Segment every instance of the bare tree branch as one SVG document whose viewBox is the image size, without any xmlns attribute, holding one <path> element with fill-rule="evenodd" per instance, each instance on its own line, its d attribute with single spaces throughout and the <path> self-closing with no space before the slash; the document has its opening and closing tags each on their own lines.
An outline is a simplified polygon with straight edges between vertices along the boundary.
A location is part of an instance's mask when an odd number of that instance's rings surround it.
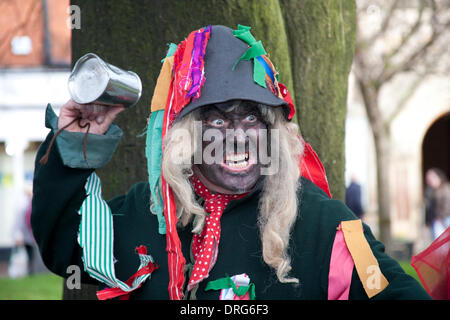
<svg viewBox="0 0 450 320">
<path fill-rule="evenodd" d="M 402 96 L 393 111 L 389 116 L 384 122 L 384 125 L 387 129 L 391 127 L 392 123 L 395 119 L 403 110 L 413 95 L 417 88 L 421 85 L 425 78 L 425 76 L 419 75 L 415 78 L 415 79 L 412 84 L 410 84 L 408 88 L 403 92 Z"/>
<path fill-rule="evenodd" d="M 416 34 L 422 24 L 422 18 L 424 10 L 426 6 L 424 0 L 422 0 L 418 9 L 418 16 L 415 23 L 397 47 L 388 54 L 385 56 L 386 65 L 390 65 L 391 59 L 399 52 L 402 50 L 411 38 L 412 36 Z"/>
<path fill-rule="evenodd" d="M 378 86 L 389 81 L 396 75 L 403 72 L 411 71 L 414 66 L 423 58 L 425 57 L 430 47 L 437 42 L 440 37 L 450 26 L 450 20 L 447 23 L 439 28 L 434 28 L 432 33 L 429 39 L 423 45 L 418 48 L 411 54 L 403 59 L 403 61 L 395 65 L 390 65 L 386 64 L 382 72 L 376 81 Z"/>
<path fill-rule="evenodd" d="M 380 28 L 378 32 L 368 39 L 367 40 L 368 43 L 374 43 L 376 39 L 385 34 L 386 30 L 388 30 L 389 27 L 393 17 L 394 13 L 397 8 L 400 1 L 399 0 L 395 0 L 388 9 L 386 15 L 385 15 Z"/>
</svg>

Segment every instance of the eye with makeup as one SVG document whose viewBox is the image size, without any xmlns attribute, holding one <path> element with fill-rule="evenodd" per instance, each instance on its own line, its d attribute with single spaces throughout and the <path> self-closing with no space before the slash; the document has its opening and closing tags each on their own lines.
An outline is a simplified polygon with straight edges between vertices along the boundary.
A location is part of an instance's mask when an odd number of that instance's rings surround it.
<svg viewBox="0 0 450 320">
<path fill-rule="evenodd" d="M 217 118 L 208 122 L 212 123 L 211 124 L 217 127 L 222 127 L 225 123 L 225 121 L 224 120 L 220 118 Z"/>
<path fill-rule="evenodd" d="M 221 115 L 215 112 L 205 116 L 204 121 L 209 125 L 214 127 L 219 128 L 223 127 L 227 125 L 227 122 L 225 118 Z"/>
<path fill-rule="evenodd" d="M 259 118 L 255 115 L 253 114 L 249 114 L 251 115 L 247 115 L 245 118 L 245 121 L 253 123 L 257 121 L 258 119 Z"/>
</svg>

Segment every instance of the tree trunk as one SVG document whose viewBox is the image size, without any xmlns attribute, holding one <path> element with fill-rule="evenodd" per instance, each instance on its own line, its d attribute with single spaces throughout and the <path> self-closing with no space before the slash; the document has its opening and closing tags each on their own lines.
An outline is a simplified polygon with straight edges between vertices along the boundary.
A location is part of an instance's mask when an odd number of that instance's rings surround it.
<svg viewBox="0 0 450 320">
<path fill-rule="evenodd" d="M 391 229 L 390 206 L 391 202 L 390 187 L 390 137 L 388 132 L 383 129 L 377 130 L 373 127 L 372 130 L 374 141 L 376 158 L 377 180 L 378 213 L 378 220 L 379 232 L 378 239 L 385 244 L 387 253 L 390 251 L 391 243 Z"/>
<path fill-rule="evenodd" d="M 344 0 L 322 1 L 307 0 L 303 1 L 280 0 L 289 42 L 289 48 L 294 84 L 296 105 L 300 127 L 303 136 L 317 152 L 324 165 L 333 197 L 341 200 L 345 200 L 345 126 L 347 98 L 348 78 L 354 53 L 356 30 L 356 5 L 354 0 Z"/>
<path fill-rule="evenodd" d="M 370 126 L 373 138 L 375 148 L 377 185 L 378 221 L 379 230 L 378 239 L 385 244 L 387 252 L 390 252 L 391 242 L 390 195 L 390 132 L 385 123 L 379 107 L 378 96 L 379 98 L 379 89 L 371 84 L 369 79 L 362 79 L 362 75 L 357 75 L 356 79 L 359 87 Z M 357 60 L 361 63 L 361 58 Z"/>
</svg>

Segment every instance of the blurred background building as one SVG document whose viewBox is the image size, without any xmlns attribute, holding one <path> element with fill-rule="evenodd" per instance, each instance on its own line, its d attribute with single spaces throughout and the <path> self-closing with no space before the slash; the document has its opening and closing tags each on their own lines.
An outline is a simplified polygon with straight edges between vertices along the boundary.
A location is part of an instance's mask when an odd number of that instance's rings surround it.
<svg viewBox="0 0 450 320">
<path fill-rule="evenodd" d="M 424 203 L 425 173 L 429 168 L 438 167 L 450 177 L 450 59 L 448 52 L 449 34 L 449 3 L 444 1 L 391 1 L 363 0 L 358 2 L 358 26 L 357 47 L 352 72 L 349 78 L 348 109 L 346 124 L 346 180 L 348 185 L 353 177 L 362 187 L 362 202 L 365 209 L 364 221 L 370 225 L 375 234 L 379 232 L 378 223 L 380 206 L 377 195 L 377 168 L 374 143 L 370 123 L 364 103 L 357 72 L 364 72 L 373 83 L 379 80 L 378 102 L 379 110 L 389 136 L 390 149 L 389 180 L 391 231 L 395 250 L 395 244 L 407 244 L 407 257 L 424 249 L 432 242 L 430 231 L 425 225 L 425 207 Z M 401 70 L 384 83 L 383 72 L 390 69 Z M 354 65 L 358 60 L 358 55 L 362 55 L 364 65 Z"/>
<path fill-rule="evenodd" d="M 57 110 L 69 97 L 66 84 L 70 72 L 71 52 L 71 29 L 67 25 L 69 0 L 0 0 L 0 168 L 0 260 L 5 261 L 9 255 L 10 248 L 15 245 L 14 230 L 15 218 L 26 205 L 29 200 L 27 194 L 31 189 L 36 151 L 48 132 L 44 125 L 44 113 L 46 105 L 50 102 Z"/>
</svg>

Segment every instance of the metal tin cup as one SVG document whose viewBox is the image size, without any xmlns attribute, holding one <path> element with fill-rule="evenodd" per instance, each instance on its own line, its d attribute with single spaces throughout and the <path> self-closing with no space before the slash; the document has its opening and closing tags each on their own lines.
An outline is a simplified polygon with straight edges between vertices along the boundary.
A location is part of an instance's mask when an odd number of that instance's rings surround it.
<svg viewBox="0 0 450 320">
<path fill-rule="evenodd" d="M 128 108 L 133 106 L 139 101 L 142 91 L 142 84 L 138 75 L 131 71 L 126 71 L 107 63 L 93 53 L 88 53 L 80 58 L 75 64 L 68 81 L 68 86 L 69 92 L 73 100 L 80 104 L 98 104 L 114 106 L 117 105 L 122 105 Z"/>
</svg>

